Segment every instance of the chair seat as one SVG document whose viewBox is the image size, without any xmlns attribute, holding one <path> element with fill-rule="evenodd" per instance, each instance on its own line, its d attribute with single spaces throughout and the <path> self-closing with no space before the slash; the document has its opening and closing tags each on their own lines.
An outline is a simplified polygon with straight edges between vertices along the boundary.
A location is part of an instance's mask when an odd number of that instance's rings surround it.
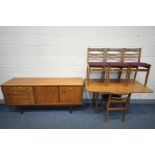
<svg viewBox="0 0 155 155">
<path fill-rule="evenodd" d="M 152 66 L 150 64 L 142 62 L 128 62 L 128 65 L 132 67 L 141 67 L 150 68 Z"/>
<path fill-rule="evenodd" d="M 142 67 L 149 68 L 152 66 L 150 64 L 142 62 L 90 62 L 88 63 L 90 67 Z"/>
<path fill-rule="evenodd" d="M 108 63 L 106 62 L 90 62 L 88 63 L 90 67 L 108 67 Z"/>
<path fill-rule="evenodd" d="M 108 62 L 109 66 L 112 67 L 128 67 L 129 66 L 127 62 Z"/>
</svg>

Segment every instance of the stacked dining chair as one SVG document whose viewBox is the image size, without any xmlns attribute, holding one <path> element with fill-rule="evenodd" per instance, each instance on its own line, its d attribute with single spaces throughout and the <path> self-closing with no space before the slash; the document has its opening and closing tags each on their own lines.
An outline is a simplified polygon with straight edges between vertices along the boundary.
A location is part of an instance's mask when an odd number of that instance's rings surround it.
<svg viewBox="0 0 155 155">
<path fill-rule="evenodd" d="M 141 48 L 88 48 L 87 73 L 87 75 L 88 85 L 91 79 L 91 73 L 94 72 L 98 72 L 102 73 L 101 75 L 101 79 L 104 79 L 106 85 L 107 84 L 108 85 L 110 81 L 110 74 L 113 73 L 118 73 L 118 79 L 122 79 L 121 78 L 122 73 L 125 73 L 125 81 L 127 85 L 131 77 L 131 73 L 134 72 L 134 78 L 133 78 L 135 81 L 137 74 L 137 72 L 146 72 L 145 80 L 144 84 L 146 87 L 147 83 L 149 74 L 151 66 L 150 64 L 146 63 L 140 61 L 141 52 Z"/>
</svg>

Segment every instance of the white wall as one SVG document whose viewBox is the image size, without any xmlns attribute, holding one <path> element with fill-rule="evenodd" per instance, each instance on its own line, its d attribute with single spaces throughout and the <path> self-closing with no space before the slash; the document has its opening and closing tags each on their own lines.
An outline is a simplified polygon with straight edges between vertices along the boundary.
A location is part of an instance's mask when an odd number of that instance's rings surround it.
<svg viewBox="0 0 155 155">
<path fill-rule="evenodd" d="M 0 27 L 0 84 L 9 79 L 15 77 L 79 77 L 86 78 L 87 51 L 87 47 L 142 47 L 142 55 L 141 60 L 152 64 L 152 66 L 149 78 L 148 85 L 150 87 L 155 91 L 155 77 L 154 79 L 155 71 L 155 27 Z M 131 97 L 141 99 L 155 99 L 155 92 L 150 94 L 135 94 Z M 137 80 L 144 81 L 143 77 L 139 72 Z M 3 98 L 2 94 L 0 92 L 0 98 Z"/>
</svg>

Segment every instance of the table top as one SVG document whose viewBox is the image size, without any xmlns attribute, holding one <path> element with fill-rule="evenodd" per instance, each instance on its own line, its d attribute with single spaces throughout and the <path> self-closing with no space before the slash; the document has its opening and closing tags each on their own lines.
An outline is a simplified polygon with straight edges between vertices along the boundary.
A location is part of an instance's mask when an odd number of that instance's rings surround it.
<svg viewBox="0 0 155 155">
<path fill-rule="evenodd" d="M 64 85 L 69 86 L 81 86 L 83 85 L 83 81 L 82 78 L 14 78 L 2 84 L 1 86 L 55 86 L 57 85 L 62 86 L 60 85 L 66 86 Z"/>
<path fill-rule="evenodd" d="M 139 82 L 135 80 L 129 80 L 129 81 L 128 85 L 125 85 L 125 80 L 110 80 L 109 85 L 106 85 L 104 81 L 98 80 L 90 80 L 89 84 L 88 85 L 88 80 L 85 80 L 85 86 L 87 91 L 90 92 L 95 92 L 112 93 L 123 93 L 127 92 L 134 93 L 151 93 L 154 91 L 149 88 L 145 86 Z"/>
</svg>

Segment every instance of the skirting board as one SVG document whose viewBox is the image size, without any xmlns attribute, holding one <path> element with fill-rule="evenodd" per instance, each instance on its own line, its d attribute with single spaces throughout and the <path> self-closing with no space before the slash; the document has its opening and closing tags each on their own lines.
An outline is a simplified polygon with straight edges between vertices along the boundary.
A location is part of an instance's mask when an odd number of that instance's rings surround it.
<svg viewBox="0 0 155 155">
<path fill-rule="evenodd" d="M 155 104 L 155 99 L 145 99 L 141 100 L 139 99 L 131 99 L 130 103 L 135 104 Z M 83 99 L 84 103 L 88 103 L 91 101 L 88 99 L 84 99 L 84 101 Z M 4 99 L 0 99 L 0 104 L 4 104 L 5 103 Z"/>
</svg>

